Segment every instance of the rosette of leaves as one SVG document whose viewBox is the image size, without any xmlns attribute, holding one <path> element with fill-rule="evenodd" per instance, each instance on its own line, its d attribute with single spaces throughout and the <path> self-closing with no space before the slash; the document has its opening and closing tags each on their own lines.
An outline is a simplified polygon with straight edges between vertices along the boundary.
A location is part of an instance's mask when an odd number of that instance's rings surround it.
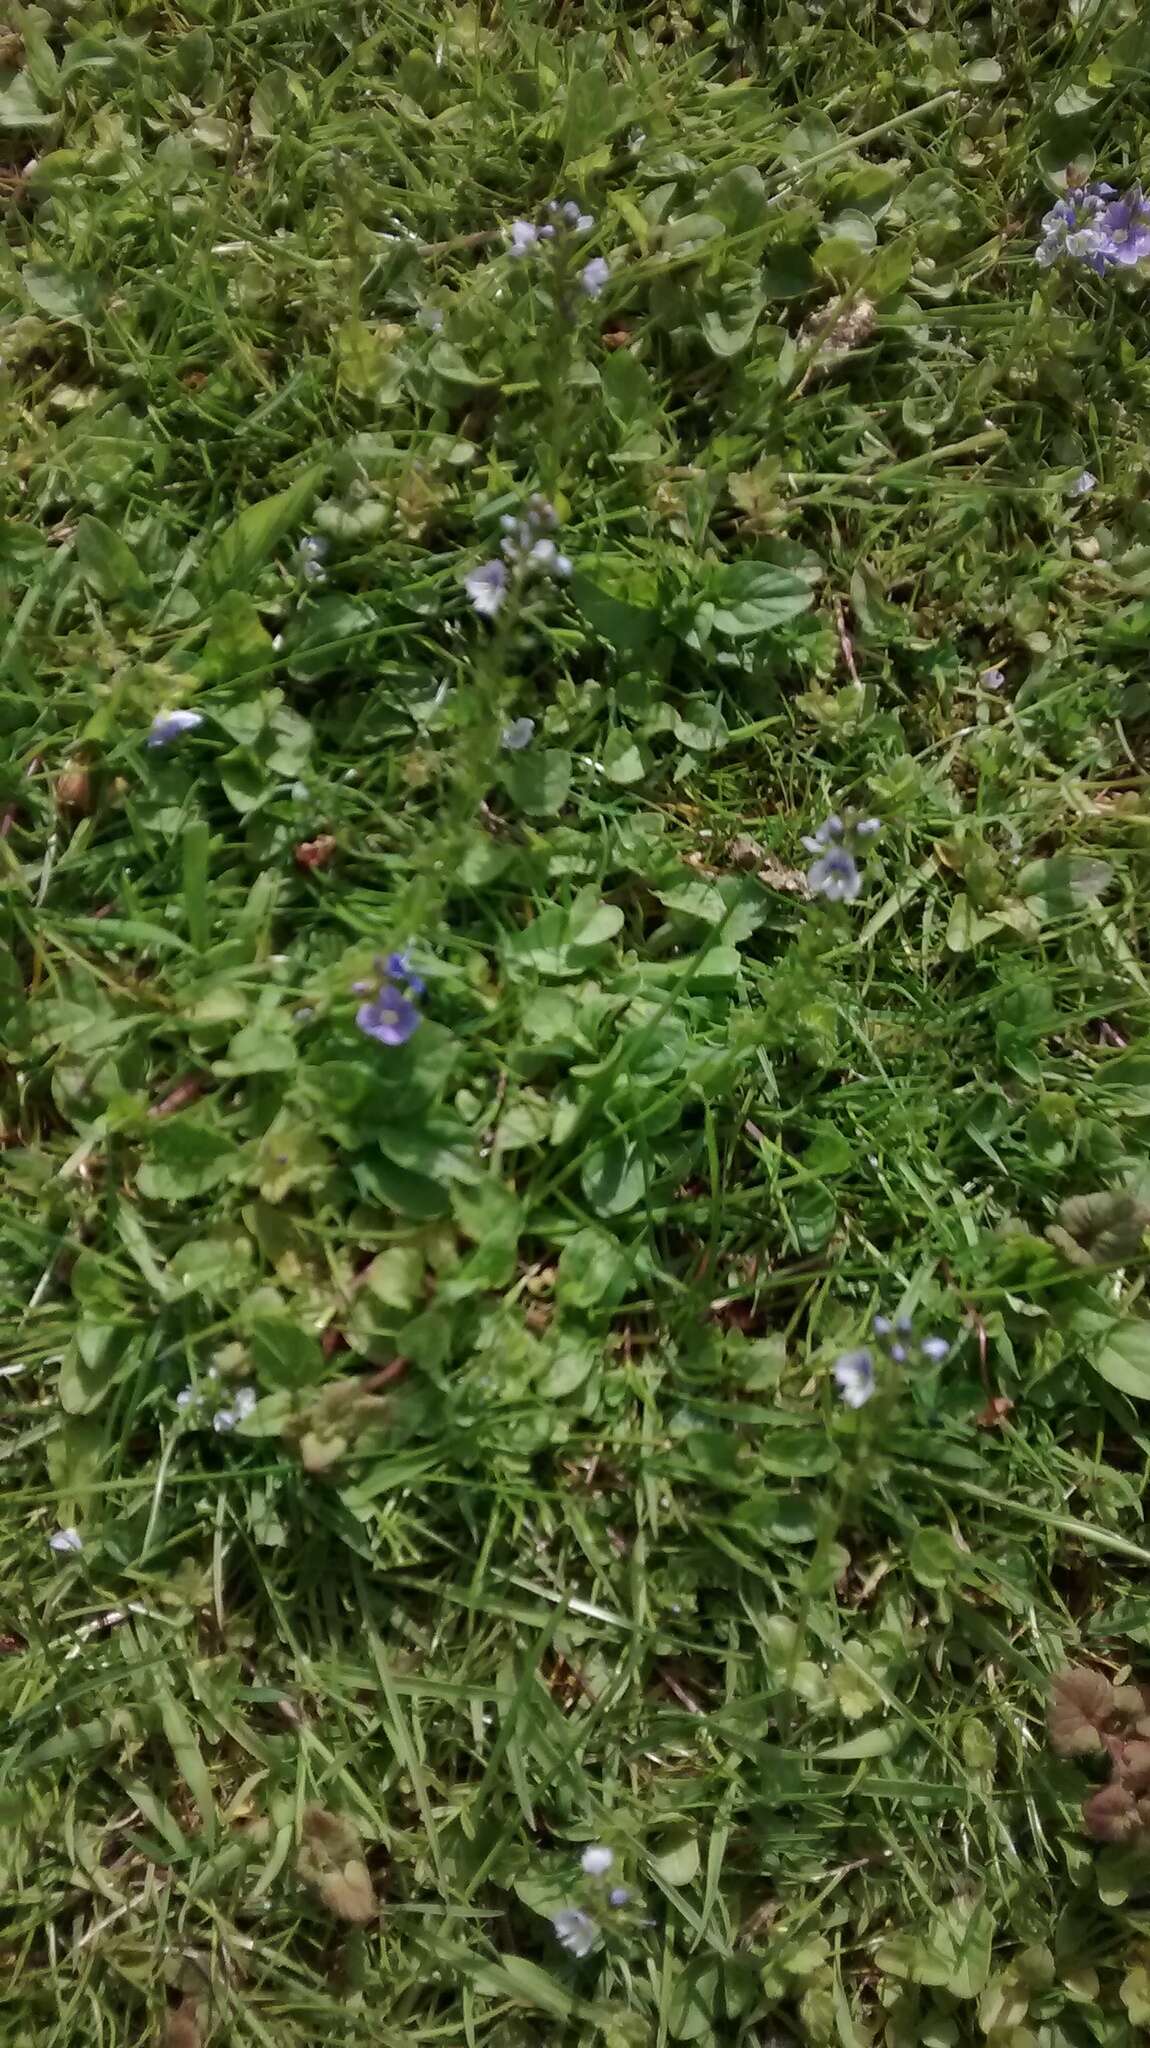
<svg viewBox="0 0 1150 2048">
<path fill-rule="evenodd" d="M 378 1908 L 373 1882 L 365 1861 L 358 1832 L 350 1821 L 318 1806 L 308 1806 L 301 1817 L 301 1841 L 296 1860 L 297 1873 L 336 1918 L 361 1926 L 375 1917 Z"/>
<path fill-rule="evenodd" d="M 297 1447 L 304 1469 L 315 1475 L 324 1474 L 341 1461 L 368 1429 L 383 1422 L 389 1411 L 388 1401 L 364 1388 L 358 1380 L 348 1378 L 331 1382 L 318 1390 L 310 1401 L 284 1422 L 282 1435 Z"/>
<path fill-rule="evenodd" d="M 1114 1843 L 1135 1841 L 1150 1848 L 1150 1702 L 1143 1688 L 1133 1683 L 1116 1687 L 1104 1675 L 1081 1666 L 1068 1669 L 1055 1677 L 1047 1723 L 1052 1747 L 1062 1758 L 1105 1758 L 1110 1770 L 1110 1781 L 1089 1794 L 1082 1804 L 1085 1830 L 1097 1840 Z"/>
<path fill-rule="evenodd" d="M 1144 1249 L 1144 1236 L 1150 1225 L 1150 1208 L 1127 1189 L 1071 1197 L 1060 1205 L 1057 1222 L 1048 1226 L 1044 1235 L 1073 1263 L 1079 1266 L 1117 1265 L 1129 1260 Z"/>
</svg>

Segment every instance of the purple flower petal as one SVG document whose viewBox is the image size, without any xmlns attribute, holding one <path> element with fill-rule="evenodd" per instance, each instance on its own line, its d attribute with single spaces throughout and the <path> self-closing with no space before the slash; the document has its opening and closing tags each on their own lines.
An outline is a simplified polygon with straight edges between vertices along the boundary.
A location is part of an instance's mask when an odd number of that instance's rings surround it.
<svg viewBox="0 0 1150 2048">
<path fill-rule="evenodd" d="M 408 1041 L 420 1023 L 420 1014 L 414 1003 L 391 983 L 385 983 L 374 1000 L 360 1006 L 356 1013 L 356 1026 L 368 1036 L 387 1047 L 399 1047 Z"/>
</svg>

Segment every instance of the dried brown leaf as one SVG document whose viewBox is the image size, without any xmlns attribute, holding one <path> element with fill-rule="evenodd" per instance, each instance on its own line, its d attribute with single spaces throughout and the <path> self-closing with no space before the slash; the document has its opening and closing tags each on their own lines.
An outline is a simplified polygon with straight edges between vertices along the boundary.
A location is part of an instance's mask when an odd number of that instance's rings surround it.
<svg viewBox="0 0 1150 2048">
<path fill-rule="evenodd" d="M 360 1926 L 375 1917 L 377 1905 L 372 1878 L 364 1861 L 358 1832 L 350 1821 L 316 1805 L 306 1808 L 301 1820 L 302 1839 L 297 1857 L 297 1871 L 301 1878 L 315 1889 L 323 1904 L 337 1917 Z"/>
<path fill-rule="evenodd" d="M 1135 1740 L 1122 1745 L 1116 1760 L 1117 1768 L 1124 1782 L 1138 1793 L 1150 1792 L 1150 1742 Z"/>
<path fill-rule="evenodd" d="M 1114 1705 L 1113 1688 L 1105 1677 L 1085 1667 L 1073 1667 L 1055 1676 L 1048 1714 L 1048 1726 L 1052 1746 L 1059 1755 L 1066 1757 L 1082 1756 L 1102 1751 L 1103 1746 L 1100 1729 L 1112 1714 Z"/>
<path fill-rule="evenodd" d="M 1114 1843 L 1122 1842 L 1141 1832 L 1143 1825 L 1133 1794 L 1123 1783 L 1115 1781 L 1092 1794 L 1083 1804 L 1083 1817 L 1087 1832 L 1098 1840 Z"/>
<path fill-rule="evenodd" d="M 202 2048 L 202 2036 L 199 2021 L 199 2006 L 193 1998 L 187 1996 L 180 2006 L 169 2010 L 165 2016 L 161 2037 L 162 2048 Z"/>
</svg>

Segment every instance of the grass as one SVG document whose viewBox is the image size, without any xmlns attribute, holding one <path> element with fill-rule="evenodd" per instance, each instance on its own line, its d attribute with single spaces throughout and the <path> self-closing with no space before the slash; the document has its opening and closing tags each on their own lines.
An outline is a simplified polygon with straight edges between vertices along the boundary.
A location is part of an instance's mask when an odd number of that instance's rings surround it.
<svg viewBox="0 0 1150 2048">
<path fill-rule="evenodd" d="M 1069 165 L 1127 184 L 1147 163 L 1146 23 L 1123 6 L 635 8 L 280 6 L 100 7 L 14 7 L 2 45 L 0 684 L 4 1102 L 2 2040 L 44 2048 L 158 2045 L 783 2048 L 1127 2048 L 1150 2022 L 1150 1863 L 1081 1831 L 1088 1770 L 1052 1757 L 1044 1730 L 1050 1675 L 1069 1661 L 1149 1677 L 1146 950 L 1149 330 L 1143 281 L 1035 269 L 1037 223 Z M 571 578 L 530 577 L 485 621 L 463 588 L 533 490 L 553 499 Z M 880 819 L 857 902 L 811 898 L 803 842 L 830 812 Z M 354 1020 L 399 946 L 427 986 L 406 1044 L 378 1044 Z M 508 227 L 573 194 L 595 221 L 512 258 Z M 834 1360 L 869 1342 L 877 1392 L 855 1411 L 837 1398 Z M 875 1313 L 912 1319 L 914 1358 L 892 1363 L 870 1334 Z M 595 1921 L 590 1954 L 567 1953 L 551 1923 L 572 1908 Z M 202 723 L 149 749 L 153 718 L 178 706 Z M 581 1873 L 585 1847 L 615 1851 L 609 1878 Z M 610 277 L 593 299 L 578 274 L 601 255 Z"/>
</svg>

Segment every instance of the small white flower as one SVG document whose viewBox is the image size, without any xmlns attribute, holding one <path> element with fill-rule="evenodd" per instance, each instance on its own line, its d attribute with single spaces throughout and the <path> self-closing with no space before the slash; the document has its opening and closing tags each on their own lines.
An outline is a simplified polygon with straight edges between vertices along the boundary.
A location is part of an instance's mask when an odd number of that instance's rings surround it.
<svg viewBox="0 0 1150 2048">
<path fill-rule="evenodd" d="M 70 1554 L 82 1552 L 84 1547 L 83 1540 L 75 1526 L 57 1530 L 48 1540 L 50 1549 L 54 1552 L 62 1554 Z"/>
<path fill-rule="evenodd" d="M 563 1948 L 578 1959 L 583 1959 L 591 1952 L 598 1938 L 599 1930 L 596 1922 L 590 1915 L 577 1908 L 563 1908 L 553 1916 L 552 1924 L 557 1938 Z"/>
<path fill-rule="evenodd" d="M 923 1340 L 920 1347 L 923 1356 L 932 1362 L 940 1362 L 948 1356 L 951 1348 L 947 1340 L 935 1336 Z"/>
<path fill-rule="evenodd" d="M 1073 498 L 1078 498 L 1089 494 L 1096 486 L 1098 481 L 1095 475 L 1085 468 L 1074 481 L 1069 485 L 1067 495 Z"/>
<path fill-rule="evenodd" d="M 614 1862 L 614 1853 L 610 1848 L 602 1845 L 593 1845 L 585 1849 L 581 1858 L 581 1868 L 587 1876 L 597 1877 L 605 1875 L 611 1868 Z"/>
</svg>

